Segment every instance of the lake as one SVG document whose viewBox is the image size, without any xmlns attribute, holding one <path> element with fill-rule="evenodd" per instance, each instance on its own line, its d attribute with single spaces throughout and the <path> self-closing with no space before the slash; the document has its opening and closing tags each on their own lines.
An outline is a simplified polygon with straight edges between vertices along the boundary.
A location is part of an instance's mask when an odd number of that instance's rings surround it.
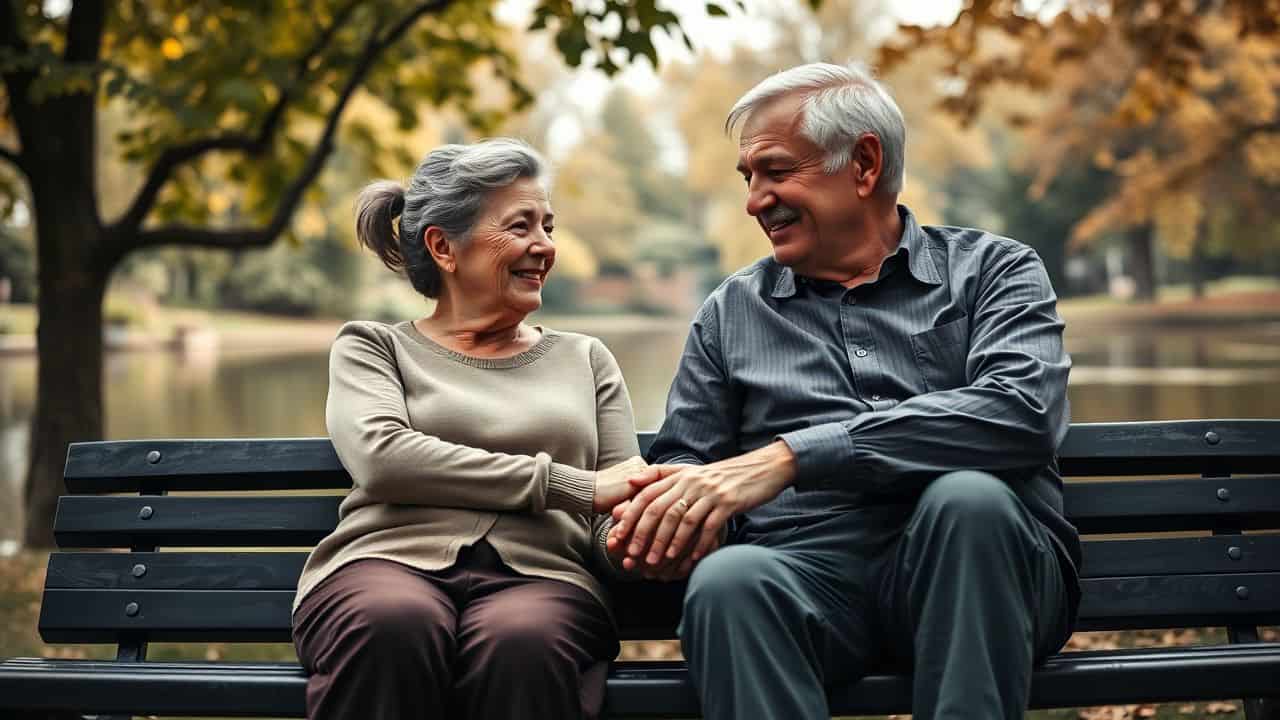
<svg viewBox="0 0 1280 720">
<path fill-rule="evenodd" d="M 1067 341 L 1073 360 L 1070 389 L 1073 421 L 1107 421 L 1197 418 L 1280 418 L 1280 322 L 1257 321 L 1115 328 L 1096 321 L 1069 325 Z M 325 434 L 323 414 L 327 382 L 327 352 L 321 347 L 302 351 L 232 350 L 189 356 L 168 352 L 110 354 L 105 365 L 106 436 L 110 439 L 199 437 L 266 437 L 317 436 Z M 654 429 L 660 424 L 666 392 L 685 338 L 685 321 L 646 321 L 635 326 L 602 318 L 562 319 L 554 327 L 589 332 L 602 338 L 617 357 L 629 385 L 639 429 Z M 36 377 L 34 357 L 0 357 L 0 554 L 15 551 L 20 534 L 21 488 L 26 465 Z"/>
</svg>

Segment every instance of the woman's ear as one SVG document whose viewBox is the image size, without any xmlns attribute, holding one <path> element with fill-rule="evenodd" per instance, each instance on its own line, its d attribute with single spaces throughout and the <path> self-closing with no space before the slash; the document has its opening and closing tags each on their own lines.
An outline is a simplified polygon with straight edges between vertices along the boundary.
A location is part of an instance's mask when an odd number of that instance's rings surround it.
<svg viewBox="0 0 1280 720">
<path fill-rule="evenodd" d="M 433 225 L 426 228 L 423 234 L 423 241 L 426 249 L 442 272 L 453 272 L 456 268 L 456 257 L 452 246 L 442 229 Z"/>
</svg>

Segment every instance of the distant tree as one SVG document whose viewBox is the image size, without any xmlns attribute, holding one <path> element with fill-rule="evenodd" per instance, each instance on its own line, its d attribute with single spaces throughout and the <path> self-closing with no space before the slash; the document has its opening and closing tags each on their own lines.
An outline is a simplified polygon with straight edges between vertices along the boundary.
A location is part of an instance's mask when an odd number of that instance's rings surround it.
<svg viewBox="0 0 1280 720">
<path fill-rule="evenodd" d="M 64 16 L 51 16 L 39 0 L 0 0 L 0 162 L 11 168 L 0 196 L 29 196 L 36 229 L 39 295 L 37 406 L 27 487 L 27 543 L 38 547 L 52 544 L 51 523 L 68 442 L 102 437 L 102 304 L 111 271 L 128 255 L 141 249 L 172 245 L 235 249 L 266 246 L 288 231 L 293 214 L 339 142 L 373 151 L 389 141 L 385 136 L 354 131 L 340 135 L 345 111 L 357 93 L 368 92 L 395 112 L 402 130 L 416 126 L 423 101 L 455 107 L 472 126 L 492 128 L 506 110 L 528 103 L 530 96 L 492 12 L 495 0 L 252 2 L 179 2 L 175 0 L 76 0 Z M 638 55 L 657 61 L 650 33 L 657 28 L 686 41 L 675 14 L 657 8 L 654 1 L 583 3 L 537 0 L 532 27 L 553 32 L 556 49 L 572 65 L 590 61 L 611 72 Z M 116 136 L 122 159 L 145 167 L 141 184 L 118 217 L 105 217 L 99 194 L 99 111 L 104 103 L 121 104 L 130 124 Z M 203 181 L 214 174 L 225 178 L 243 212 L 233 223 L 214 216 L 206 201 Z"/>
<path fill-rule="evenodd" d="M 1140 297 L 1154 297 L 1156 242 L 1168 254 L 1200 266 L 1211 251 L 1212 231 L 1230 220 L 1214 210 L 1225 201 L 1235 208 L 1229 215 L 1241 221 L 1237 236 L 1242 252 L 1257 245 L 1257 227 L 1275 225 L 1275 198 L 1280 182 L 1280 0 L 1071 0 L 1049 18 L 1015 0 L 968 0 L 952 25 L 933 28 L 903 26 L 900 38 L 881 47 L 881 60 L 893 65 L 927 48 L 945 53 L 949 94 L 941 105 L 965 121 L 975 120 L 997 88 L 1012 85 L 1045 93 L 1055 98 L 1041 115 L 1010 117 L 1030 130 L 1038 171 L 1030 193 L 1042 194 L 1058 173 L 1085 158 L 1107 178 L 1109 189 L 1072 229 L 1072 243 L 1083 246 L 1111 230 L 1124 233 Z"/>
</svg>

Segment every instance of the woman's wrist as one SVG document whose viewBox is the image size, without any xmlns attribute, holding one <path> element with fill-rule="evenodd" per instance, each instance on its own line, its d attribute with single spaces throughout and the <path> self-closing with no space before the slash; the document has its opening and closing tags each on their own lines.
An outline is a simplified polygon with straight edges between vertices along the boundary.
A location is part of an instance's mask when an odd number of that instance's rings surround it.
<svg viewBox="0 0 1280 720">
<path fill-rule="evenodd" d="M 596 482 L 596 472 L 587 470 L 583 470 L 559 463 L 551 462 L 548 478 L 546 498 L 546 508 L 586 514 L 592 513 L 595 496 Z"/>
</svg>

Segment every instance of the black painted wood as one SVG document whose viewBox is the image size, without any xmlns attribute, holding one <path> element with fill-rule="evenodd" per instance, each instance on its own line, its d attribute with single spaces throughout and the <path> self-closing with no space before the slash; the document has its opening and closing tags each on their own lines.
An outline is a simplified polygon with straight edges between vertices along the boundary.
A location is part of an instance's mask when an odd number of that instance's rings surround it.
<svg viewBox="0 0 1280 720">
<path fill-rule="evenodd" d="M 0 708 L 20 707 L 44 711 L 115 712 L 140 714 L 303 717 L 306 675 L 298 666 L 280 663 L 177 663 L 151 662 L 142 664 L 46 659 L 16 659 L 0 663 Z M 1280 643 L 1247 646 L 1152 649 L 1070 653 L 1052 657 L 1034 673 L 1029 701 L 1032 708 L 1061 707 L 1095 704 L 1235 698 L 1273 687 L 1280 672 Z M 697 701 L 683 664 L 670 662 L 621 662 L 611 669 L 606 700 L 607 717 L 695 717 L 698 713 Z M 842 716 L 909 712 L 910 677 L 880 673 L 855 684 L 834 689 L 829 696 L 833 712 Z"/>
<path fill-rule="evenodd" d="M 165 552 L 145 553 L 78 552 L 74 553 L 54 553 L 50 555 L 46 584 L 49 589 L 139 589 L 212 590 L 294 590 L 308 553 L 296 552 Z"/>
<path fill-rule="evenodd" d="M 39 629 L 48 642 L 223 641 L 289 641 L 290 607 L 305 552 L 136 552 L 161 547 L 309 547 L 332 530 L 341 498 L 334 496 L 158 497 L 169 490 L 327 490 L 351 485 L 327 439 L 321 439 L 144 441 L 75 444 L 69 452 L 66 476 L 71 493 L 141 491 L 152 496 L 62 498 L 55 531 L 63 547 L 132 548 L 135 552 L 56 553 L 51 557 Z M 1075 424 L 1059 451 L 1065 476 L 1142 476 L 1259 473 L 1264 477 L 1088 482 L 1067 482 L 1066 513 L 1085 533 L 1145 533 L 1174 530 L 1225 531 L 1280 528 L 1280 421 L 1229 421 Z M 1280 534 L 1086 541 L 1080 630 L 1280 624 Z M 247 715 L 300 715 L 302 673 L 289 665 L 122 663 L 32 660 L 0 664 L 0 707 L 73 708 L 93 712 Z M 1274 695 L 1280 670 L 1280 643 L 1243 646 L 1072 654 L 1052 659 L 1033 681 L 1032 707 Z M 677 717 L 697 712 L 684 668 L 623 665 L 612 672 L 608 699 L 614 715 Z M 683 586 L 640 583 L 618 588 L 616 614 L 625 638 L 672 638 Z M 833 694 L 833 708 L 842 715 L 907 711 L 909 678 L 880 674 Z M 18 692 L 26 702 L 6 706 L 9 693 Z M 640 434 L 643 448 L 652 434 Z"/>
<path fill-rule="evenodd" d="M 1191 530 L 1210 530 L 1223 526 L 1244 529 L 1280 528 L 1280 476 L 1271 475 L 1255 477 L 1180 479 L 1067 483 L 1064 488 L 1064 507 L 1068 518 L 1082 533 L 1128 533 Z"/>
<path fill-rule="evenodd" d="M 71 493 L 123 492 L 155 487 L 171 490 L 235 490 L 350 487 L 350 481 L 327 438 L 294 438 L 286 439 L 166 440 L 110 441 L 71 444 L 64 476 Z M 1266 420 L 1190 421 L 1073 424 L 1058 453 L 1064 476 L 1100 475 L 1227 474 L 1274 472 L 1280 463 L 1280 423 Z M 639 433 L 642 450 L 652 444 L 653 432 Z"/>
<path fill-rule="evenodd" d="M 295 438 L 291 439 L 108 441 L 73 443 L 69 448 L 64 477 L 69 493 L 90 493 L 139 491 L 151 487 L 173 491 L 196 490 L 261 490 L 303 488 L 348 488 L 351 481 L 327 438 Z"/>
<path fill-rule="evenodd" d="M 231 642 L 288 641 L 293 590 L 162 590 L 142 588 L 46 588 L 38 627 L 45 642 L 116 642 L 121 633 L 146 631 L 151 641 L 190 641 L 214 639 Z M 1280 623 L 1280 572 L 1225 575 L 1185 575 L 1092 579 L 1083 581 L 1079 629 L 1088 630 L 1173 627 L 1233 624 L 1266 625 Z M 618 597 L 616 612 L 623 635 L 629 638 L 672 637 L 678 620 L 682 587 L 668 584 L 635 596 Z M 1246 588 L 1247 596 L 1242 598 L 1238 588 Z"/>
<path fill-rule="evenodd" d="M 1082 543 L 1083 561 L 1080 573 L 1083 578 L 1117 577 L 1115 576 L 1280 572 L 1280 535 L 1240 535 L 1228 536 L 1107 540 L 1088 540 Z"/>
<path fill-rule="evenodd" d="M 156 552 L 134 553 L 104 552 L 58 552 L 50 555 L 46 587 L 53 589 L 295 590 L 307 552 Z M 1080 572 L 1085 579 L 1116 577 L 1280 572 L 1280 535 L 1227 536 L 1089 541 L 1083 543 L 1084 561 Z M 639 586 L 616 587 L 618 594 L 627 594 Z"/>
<path fill-rule="evenodd" d="M 217 497 L 167 496 L 161 497 L 63 496 L 59 501 L 54 530 L 58 546 L 91 548 L 128 547 L 142 543 L 160 546 L 263 546 L 312 546 L 332 531 L 337 521 L 337 510 L 342 498 L 338 496 L 273 496 Z"/>
<path fill-rule="evenodd" d="M 63 496 L 55 522 L 55 534 L 61 547 L 129 547 L 141 544 L 164 546 L 250 546 L 313 545 L 335 527 L 340 496 L 259 496 L 237 497 L 156 496 L 111 497 L 99 496 Z M 1151 532 L 1185 530 L 1210 530 L 1223 525 L 1251 529 L 1280 527 L 1280 476 L 1246 478 L 1093 482 L 1067 485 L 1064 498 L 1068 517 L 1084 533 Z M 1228 500 L 1219 499 L 1219 492 L 1226 490 Z"/>
<path fill-rule="evenodd" d="M 1275 472 L 1280 461 L 1280 423 L 1273 420 L 1197 420 L 1117 423 L 1080 423 L 1072 425 L 1058 452 L 1061 468 L 1064 474 L 1072 476 L 1121 474 L 1226 474 Z"/>
</svg>

